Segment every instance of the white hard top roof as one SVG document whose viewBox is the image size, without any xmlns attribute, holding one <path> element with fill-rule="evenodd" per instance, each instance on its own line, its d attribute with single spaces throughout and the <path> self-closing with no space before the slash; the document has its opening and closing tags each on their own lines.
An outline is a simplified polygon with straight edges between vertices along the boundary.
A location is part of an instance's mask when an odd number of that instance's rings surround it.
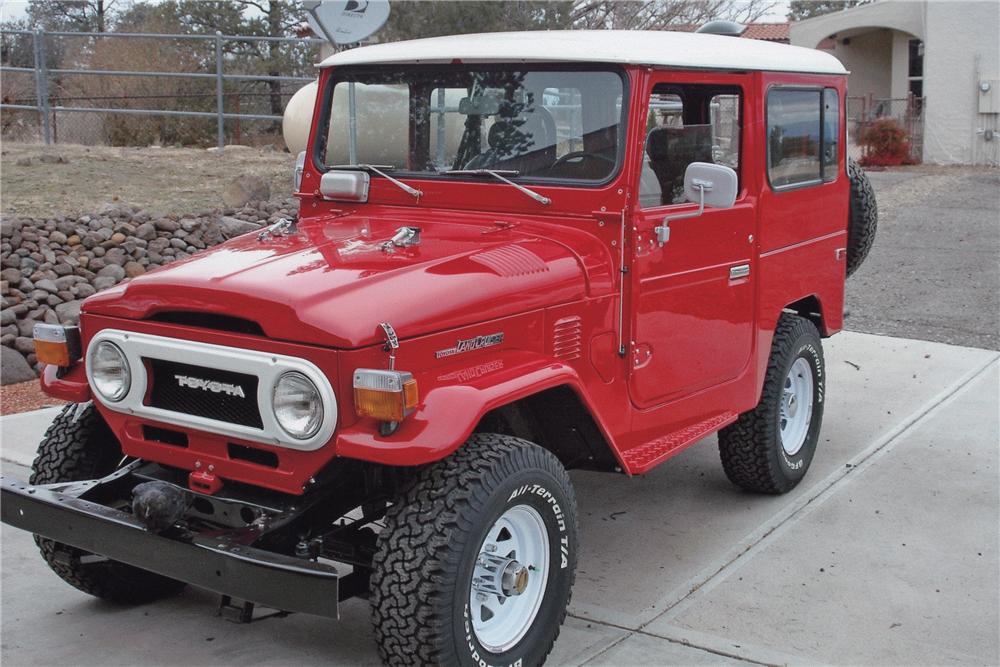
<svg viewBox="0 0 1000 667">
<path fill-rule="evenodd" d="M 706 70 L 755 70 L 846 75 L 847 71 L 836 57 L 822 51 L 757 40 L 708 34 L 661 31 L 574 30 L 510 32 L 457 35 L 372 45 L 336 53 L 322 62 L 319 67 L 377 64 L 449 63 L 456 58 L 464 62 L 573 62 L 634 64 Z"/>
</svg>

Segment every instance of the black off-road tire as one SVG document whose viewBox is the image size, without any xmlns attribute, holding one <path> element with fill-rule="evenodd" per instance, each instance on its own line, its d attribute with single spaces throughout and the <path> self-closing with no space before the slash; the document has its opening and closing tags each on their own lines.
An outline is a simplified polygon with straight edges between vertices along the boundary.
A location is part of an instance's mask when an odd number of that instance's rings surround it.
<svg viewBox="0 0 1000 667">
<path fill-rule="evenodd" d="M 846 276 L 850 276 L 863 264 L 874 242 L 877 230 L 878 216 L 877 204 L 874 190 L 867 175 L 857 162 L 848 157 L 848 173 L 850 185 L 850 203 L 847 246 L 846 253 Z"/>
<path fill-rule="evenodd" d="M 719 432 L 718 439 L 721 460 L 725 472 L 730 481 L 748 491 L 773 494 L 782 494 L 794 488 L 807 472 L 814 455 L 822 423 L 825 385 L 825 368 L 819 332 L 811 321 L 795 315 L 783 314 L 779 321 L 773 340 L 761 398 L 755 409 L 740 415 L 737 421 Z M 800 358 L 805 358 L 813 374 L 813 393 L 812 414 L 804 443 L 794 455 L 788 455 L 782 445 L 780 428 L 780 407 L 786 378 L 794 362 Z"/>
<path fill-rule="evenodd" d="M 413 484 L 390 509 L 378 539 L 371 582 L 371 605 L 376 639 L 382 660 L 389 665 L 539 665 L 544 661 L 557 638 L 571 594 L 577 557 L 576 502 L 568 475 L 556 456 L 536 445 L 514 437 L 494 434 L 474 434 L 460 449 L 447 458 L 422 470 Z M 538 513 L 546 527 L 549 544 L 549 574 L 538 612 L 523 638 L 503 653 L 491 653 L 480 643 L 472 626 L 469 598 L 475 560 L 490 528 L 509 508 L 526 504 Z"/>
<path fill-rule="evenodd" d="M 122 453 L 116 438 L 92 404 L 80 408 L 75 404 L 70 404 L 57 416 L 44 435 L 32 467 L 30 484 L 48 484 L 101 478 L 114 471 L 122 459 Z M 35 540 L 46 563 L 60 578 L 81 591 L 100 598 L 123 604 L 138 604 L 177 594 L 185 587 L 183 583 L 121 563 L 92 556 L 88 552 L 35 535 Z"/>
</svg>

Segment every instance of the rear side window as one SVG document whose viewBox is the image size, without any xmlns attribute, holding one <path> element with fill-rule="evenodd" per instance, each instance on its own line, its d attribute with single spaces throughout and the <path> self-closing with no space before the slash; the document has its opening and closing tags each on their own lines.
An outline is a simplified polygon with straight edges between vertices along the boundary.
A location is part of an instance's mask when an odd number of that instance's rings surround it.
<svg viewBox="0 0 1000 667">
<path fill-rule="evenodd" d="M 772 187 L 780 188 L 835 180 L 839 149 L 839 97 L 834 89 L 788 89 L 776 88 L 769 91 L 767 103 L 768 175 Z"/>
</svg>

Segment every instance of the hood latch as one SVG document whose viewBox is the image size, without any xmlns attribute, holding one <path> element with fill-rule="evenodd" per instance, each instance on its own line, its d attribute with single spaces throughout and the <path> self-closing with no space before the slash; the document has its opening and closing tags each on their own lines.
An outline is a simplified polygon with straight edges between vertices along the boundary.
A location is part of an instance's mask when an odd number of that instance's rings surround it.
<svg viewBox="0 0 1000 667">
<path fill-rule="evenodd" d="M 418 227 L 407 227 L 398 228 L 395 235 L 388 241 L 381 244 L 381 250 L 392 253 L 395 247 L 403 248 L 420 245 L 421 229 Z"/>
</svg>

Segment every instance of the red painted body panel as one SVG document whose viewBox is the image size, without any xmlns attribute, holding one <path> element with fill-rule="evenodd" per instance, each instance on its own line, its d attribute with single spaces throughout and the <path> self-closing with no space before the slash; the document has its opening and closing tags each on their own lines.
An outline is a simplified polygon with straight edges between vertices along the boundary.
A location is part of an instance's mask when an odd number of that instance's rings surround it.
<svg viewBox="0 0 1000 667">
<path fill-rule="evenodd" d="M 336 456 L 396 465 L 417 465 L 440 459 L 461 445 L 485 413 L 501 405 L 555 386 L 569 386 L 591 414 L 624 472 L 643 473 L 757 404 L 774 328 L 783 307 L 809 296 L 820 302 L 825 336 L 842 327 L 844 264 L 836 252 L 846 245 L 848 190 L 843 154 L 836 182 L 776 194 L 766 182 L 765 87 L 777 83 L 832 86 L 840 91 L 843 120 L 844 77 L 663 71 L 629 67 L 629 132 L 622 169 L 608 184 L 598 187 L 532 186 L 554 202 L 548 208 L 499 182 L 406 179 L 425 193 L 418 201 L 378 177 L 372 179 L 369 203 L 348 207 L 315 197 L 320 172 L 307 160 L 299 196 L 302 202 L 297 234 L 260 241 L 250 234 L 86 300 L 82 318 L 83 345 L 105 327 L 297 356 L 313 362 L 329 377 L 337 395 L 340 419 L 331 441 L 313 452 L 296 451 L 160 424 L 188 435 L 186 449 L 145 439 L 142 420 L 98 406 L 129 454 L 191 471 L 211 464 L 217 476 L 296 494 Z M 643 210 L 636 203 L 648 97 L 653 84 L 664 81 L 740 86 L 743 98 L 740 192 L 736 206 L 672 224 L 672 239 L 662 249 L 652 242 L 653 229 L 666 214 L 691 210 L 690 204 Z M 420 404 L 391 436 L 380 436 L 375 421 L 355 417 L 351 384 L 354 368 L 386 368 L 379 322 L 391 322 L 401 339 L 395 367 L 414 373 L 420 390 Z M 150 321 L 167 310 L 220 314 L 257 321 L 265 337 Z M 81 364 L 59 379 L 48 368 L 41 383 L 47 392 L 71 401 L 90 397 Z M 501 345 L 444 358 L 435 355 L 460 339 L 503 332 Z M 277 453 L 277 469 L 228 458 L 229 441 Z M 421 245 L 387 252 L 379 247 L 403 225 L 421 227 Z M 748 263 L 751 276 L 730 281 L 729 268 Z"/>
</svg>

